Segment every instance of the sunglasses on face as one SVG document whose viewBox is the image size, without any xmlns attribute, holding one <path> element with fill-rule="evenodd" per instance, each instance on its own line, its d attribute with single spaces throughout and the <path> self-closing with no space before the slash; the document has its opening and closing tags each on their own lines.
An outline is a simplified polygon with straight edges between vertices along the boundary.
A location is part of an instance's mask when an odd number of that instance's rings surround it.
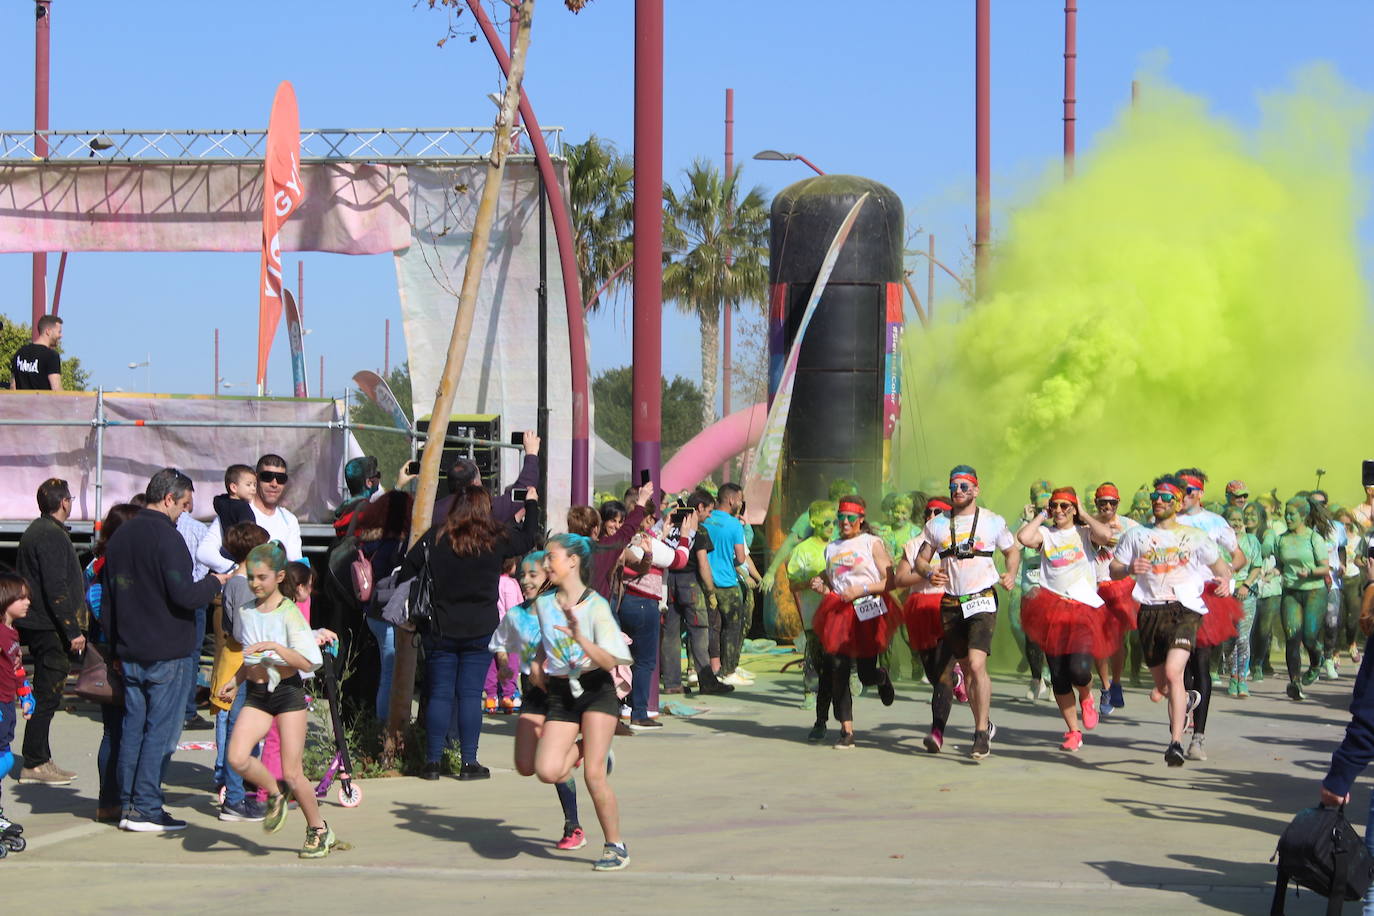
<svg viewBox="0 0 1374 916">
<path fill-rule="evenodd" d="M 267 483 L 275 483 L 285 485 L 288 481 L 288 473 L 284 471 L 279 472 L 275 471 L 259 471 L 256 476 L 260 482 Z"/>
<path fill-rule="evenodd" d="M 1250 494 L 1246 493 L 1233 493 L 1232 497 L 1236 499 L 1248 499 Z"/>
<path fill-rule="evenodd" d="M 1171 503 L 1175 500 L 1176 494 L 1164 491 L 1157 491 L 1151 494 L 1151 501 L 1160 501 L 1168 503 Z"/>
<path fill-rule="evenodd" d="M 1049 509 L 1054 510 L 1071 511 L 1076 508 L 1073 503 L 1065 501 L 1056 501 L 1049 504 Z"/>
<path fill-rule="evenodd" d="M 846 513 L 838 513 L 836 517 L 838 521 L 842 523 L 846 522 L 853 523 L 860 520 L 864 517 L 860 514 Z"/>
<path fill-rule="evenodd" d="M 1113 499 L 1105 498 L 1096 500 L 1096 504 L 1099 506 L 1115 506 L 1119 505 L 1119 499 Z"/>
<path fill-rule="evenodd" d="M 1200 488 L 1194 487 L 1189 487 L 1185 488 L 1185 492 L 1187 495 L 1200 494 L 1204 491 Z"/>
<path fill-rule="evenodd" d="M 949 489 L 951 493 L 972 492 L 974 488 L 973 484 L 963 481 L 951 483 Z"/>
<path fill-rule="evenodd" d="M 932 518 L 941 514 L 943 510 L 937 509 L 926 509 L 924 518 L 928 519 Z"/>
</svg>

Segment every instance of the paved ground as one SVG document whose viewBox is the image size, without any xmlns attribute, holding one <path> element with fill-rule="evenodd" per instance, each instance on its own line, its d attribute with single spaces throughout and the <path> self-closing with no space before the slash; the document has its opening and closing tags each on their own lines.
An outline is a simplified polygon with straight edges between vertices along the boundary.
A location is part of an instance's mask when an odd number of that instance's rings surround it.
<svg viewBox="0 0 1374 916">
<path fill-rule="evenodd" d="M 970 714 L 957 707 L 945 754 L 923 753 L 928 691 L 905 681 L 893 708 L 868 697 L 857 701 L 859 748 L 842 752 L 804 742 L 811 715 L 797 708 L 798 677 L 770 673 L 692 719 L 670 719 L 662 730 L 616 741 L 616 786 L 633 863 L 626 872 L 603 876 L 589 870 L 602 836 L 593 825 L 587 849 L 572 853 L 552 848 L 562 824 L 553 790 L 510 770 L 512 721 L 489 718 L 480 756 L 494 771 L 490 782 L 369 780 L 361 808 L 326 808 L 331 825 L 353 848 L 321 862 L 300 862 L 294 855 L 304 829 L 298 814 L 276 835 L 214 819 L 209 793 L 211 751 L 179 751 L 169 775 L 171 810 L 191 823 L 180 836 L 130 835 L 92 822 L 99 721 L 90 710 L 60 715 L 53 742 L 62 765 L 81 771 L 73 788 L 4 785 L 5 809 L 26 828 L 30 850 L 0 862 L 0 892 L 6 900 L 66 900 L 68 912 L 191 911 L 227 899 L 278 911 L 284 882 L 326 877 L 297 887 L 319 911 L 350 912 L 382 906 L 422 914 L 478 902 L 505 909 L 594 908 L 610 912 L 746 912 L 765 907 L 784 912 L 1137 913 L 1267 913 L 1276 836 L 1295 810 L 1312 804 L 1330 753 L 1342 734 L 1350 679 L 1315 686 L 1302 706 L 1283 699 L 1281 681 L 1265 681 L 1247 702 L 1216 696 L 1208 738 L 1209 761 L 1170 771 L 1162 763 L 1164 713 L 1139 691 L 1128 691 L 1128 707 L 1106 719 L 1076 756 L 1057 750 L 1062 727 L 1049 700 L 1027 702 L 1022 680 L 998 679 L 993 713 L 1000 730 L 992 757 L 978 765 L 967 758 Z M 1361 828 L 1369 794 L 1361 785 L 1351 807 Z M 1288 912 L 1321 913 L 1317 900 L 1306 894 Z M 590 802 L 582 792 L 583 823 L 595 823 Z"/>
</svg>

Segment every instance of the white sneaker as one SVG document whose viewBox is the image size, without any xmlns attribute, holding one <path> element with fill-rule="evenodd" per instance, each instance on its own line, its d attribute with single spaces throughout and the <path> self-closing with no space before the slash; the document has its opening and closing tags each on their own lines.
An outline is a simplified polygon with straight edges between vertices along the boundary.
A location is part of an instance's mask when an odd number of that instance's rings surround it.
<svg viewBox="0 0 1374 916">
<path fill-rule="evenodd" d="M 1200 735 L 1194 734 L 1190 742 L 1186 755 L 1188 759 L 1196 761 L 1206 761 L 1208 758 L 1204 748 L 1204 736 Z"/>
<path fill-rule="evenodd" d="M 737 668 L 734 673 L 734 675 L 739 677 L 752 684 L 756 680 L 756 676 L 746 670 Z"/>
<path fill-rule="evenodd" d="M 735 673 L 719 678 L 720 682 L 735 687 L 751 686 L 753 682 L 741 677 Z"/>
<path fill-rule="evenodd" d="M 686 679 L 686 683 L 692 686 L 697 686 L 699 683 L 699 679 L 695 670 L 690 670 Z"/>
<path fill-rule="evenodd" d="M 735 672 L 747 678 L 751 679 L 755 678 L 755 674 L 742 666 L 736 666 Z"/>
</svg>

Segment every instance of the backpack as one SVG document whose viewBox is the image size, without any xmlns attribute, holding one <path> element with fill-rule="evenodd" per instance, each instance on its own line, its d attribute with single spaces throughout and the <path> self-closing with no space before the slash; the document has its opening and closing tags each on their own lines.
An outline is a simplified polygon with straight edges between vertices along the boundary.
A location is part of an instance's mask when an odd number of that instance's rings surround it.
<svg viewBox="0 0 1374 916">
<path fill-rule="evenodd" d="M 1328 898 L 1327 916 L 1339 915 L 1344 901 L 1359 901 L 1374 880 L 1374 862 L 1364 842 L 1344 815 L 1344 804 L 1337 808 L 1313 807 L 1300 812 L 1282 833 L 1277 846 L 1277 878 L 1270 916 L 1283 916 L 1285 895 L 1289 880 Z"/>
</svg>

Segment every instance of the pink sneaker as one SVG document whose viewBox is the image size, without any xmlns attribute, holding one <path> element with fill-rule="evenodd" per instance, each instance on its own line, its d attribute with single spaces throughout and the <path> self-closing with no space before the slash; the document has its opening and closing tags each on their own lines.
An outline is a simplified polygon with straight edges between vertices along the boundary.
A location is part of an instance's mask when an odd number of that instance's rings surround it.
<svg viewBox="0 0 1374 916">
<path fill-rule="evenodd" d="M 584 831 L 579 827 L 565 832 L 564 836 L 557 842 L 556 847 L 561 850 L 576 850 L 584 847 L 586 843 Z"/>
<path fill-rule="evenodd" d="M 954 672 L 955 682 L 953 688 L 953 694 L 955 699 L 960 703 L 968 703 L 968 696 L 964 681 L 964 676 L 961 667 L 956 663 L 954 666 Z"/>
<path fill-rule="evenodd" d="M 1081 705 L 1081 716 L 1084 729 L 1089 730 L 1093 730 L 1097 725 L 1099 721 L 1099 716 L 1098 711 L 1091 697 L 1091 695 L 1083 698 Z"/>
<path fill-rule="evenodd" d="M 1078 751 L 1081 747 L 1083 743 L 1083 736 L 1082 731 L 1070 731 L 1065 733 L 1061 749 L 1072 752 Z"/>
</svg>

